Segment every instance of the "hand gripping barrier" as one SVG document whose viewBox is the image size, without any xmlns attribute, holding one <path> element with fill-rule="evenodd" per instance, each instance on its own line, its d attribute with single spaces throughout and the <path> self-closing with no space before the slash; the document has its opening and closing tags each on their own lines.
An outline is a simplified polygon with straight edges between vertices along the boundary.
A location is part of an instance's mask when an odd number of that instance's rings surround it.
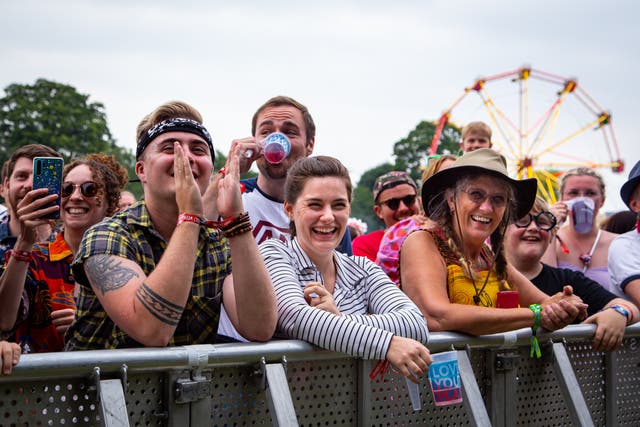
<svg viewBox="0 0 640 427">
<path fill-rule="evenodd" d="M 636 426 L 640 424 L 640 325 L 628 326 L 622 348 L 614 353 L 602 353 L 591 350 L 594 325 L 574 325 L 555 332 L 538 334 L 544 357 L 531 360 L 528 353 L 530 329 L 477 337 L 451 333 L 431 333 L 428 345 L 432 352 L 457 349 L 464 402 L 452 406 L 434 407 L 426 377 L 421 386 L 422 410 L 414 412 L 403 377 L 392 370 L 381 380 L 370 380 L 369 373 L 376 363 L 318 349 L 302 341 L 275 341 L 264 343 L 204 345 L 168 348 L 149 348 L 24 355 L 12 374 L 0 377 L 0 425 L 131 426 L 290 425 L 333 425 L 378 426 L 395 425 L 504 426 L 517 425 Z"/>
</svg>

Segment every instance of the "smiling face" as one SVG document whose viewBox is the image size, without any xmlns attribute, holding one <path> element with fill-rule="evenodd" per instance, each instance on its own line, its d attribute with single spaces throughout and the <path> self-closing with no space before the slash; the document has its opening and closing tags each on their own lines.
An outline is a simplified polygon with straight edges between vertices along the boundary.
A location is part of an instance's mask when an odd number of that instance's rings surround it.
<svg viewBox="0 0 640 427">
<path fill-rule="evenodd" d="M 186 132 L 167 132 L 156 137 L 145 149 L 140 159 L 136 164 L 136 173 L 140 179 L 145 191 L 145 198 L 149 199 L 158 197 L 169 202 L 175 203 L 175 187 L 173 167 L 174 163 L 174 142 L 179 141 L 189 161 L 192 172 L 201 193 L 205 193 L 213 168 L 211 153 L 205 140 L 200 136 Z"/>
<path fill-rule="evenodd" d="M 296 201 L 292 203 L 285 201 L 285 210 L 295 225 L 296 237 L 303 250 L 313 259 L 331 254 L 341 240 L 346 229 L 350 211 L 350 204 L 344 179 L 337 177 L 314 177 L 308 179 Z"/>
<path fill-rule="evenodd" d="M 463 179 L 458 184 L 456 190 L 447 190 L 447 200 L 449 207 L 453 212 L 453 228 L 461 241 L 478 247 L 495 231 L 502 221 L 509 199 L 509 190 L 505 181 L 492 177 L 482 175 L 476 178 Z"/>
<path fill-rule="evenodd" d="M 11 175 L 5 180 L 4 187 L 4 191 L 6 195 L 7 201 L 13 212 L 15 212 L 18 204 L 26 194 L 26 193 L 32 189 L 33 160 L 26 157 L 20 157 L 15 163 L 15 165 Z"/>
<path fill-rule="evenodd" d="M 299 109 L 289 105 L 283 105 L 275 107 L 268 107 L 259 113 L 256 122 L 256 129 L 254 137 L 257 142 L 262 141 L 265 137 L 274 132 L 280 132 L 287 136 L 291 144 L 291 150 L 289 156 L 281 163 L 275 165 L 268 162 L 261 156 L 257 161 L 257 165 L 260 173 L 272 179 L 282 179 L 286 178 L 287 172 L 296 160 L 302 157 L 307 157 L 313 152 L 314 140 L 307 141 L 307 133 L 302 113 Z"/>
<path fill-rule="evenodd" d="M 507 228 L 505 236 L 504 245 L 505 252 L 509 261 L 518 264 L 530 264 L 537 263 L 542 257 L 550 243 L 552 236 L 552 231 L 545 231 L 537 225 L 535 220 L 531 220 L 530 224 L 524 228 L 518 227 L 514 224 L 510 224 Z M 529 214 L 536 215 L 541 211 L 534 208 Z"/>
<path fill-rule="evenodd" d="M 408 206 L 402 201 L 399 202 L 397 208 L 393 209 L 389 205 L 388 201 L 395 199 L 403 199 L 408 196 L 416 196 L 416 188 L 408 184 L 401 184 L 382 191 L 378 196 L 378 201 L 374 206 L 374 212 L 384 223 L 386 228 L 390 227 L 400 221 L 419 212 L 419 199 L 415 197 L 413 202 Z"/>
<path fill-rule="evenodd" d="M 63 185 L 70 184 L 74 185 L 72 193 L 67 197 L 63 197 L 61 203 L 61 217 L 64 223 L 65 229 L 72 229 L 84 232 L 91 226 L 101 221 L 107 215 L 108 205 L 104 188 L 99 188 L 96 195 L 91 197 L 85 196 L 82 192 L 79 186 L 85 183 L 94 181 L 93 175 L 89 167 L 85 164 L 81 164 L 70 170 L 65 176 Z"/>
<path fill-rule="evenodd" d="M 473 131 L 466 136 L 460 144 L 462 152 L 470 152 L 482 148 L 491 148 L 492 144 L 491 145 L 490 137 L 481 132 Z"/>
</svg>

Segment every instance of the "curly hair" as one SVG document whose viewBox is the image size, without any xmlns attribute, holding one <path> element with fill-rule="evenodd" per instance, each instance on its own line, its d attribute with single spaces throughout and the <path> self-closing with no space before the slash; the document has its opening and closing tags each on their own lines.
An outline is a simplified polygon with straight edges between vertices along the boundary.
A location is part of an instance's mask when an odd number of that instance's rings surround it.
<svg viewBox="0 0 640 427">
<path fill-rule="evenodd" d="M 121 192 L 128 181 L 128 174 L 125 168 L 112 155 L 100 154 L 87 154 L 83 159 L 75 159 L 64 167 L 63 172 L 63 181 L 69 172 L 78 166 L 85 165 L 91 170 L 93 176 L 93 180 L 98 186 L 97 200 L 100 207 L 102 195 L 106 197 L 107 209 L 106 216 L 111 216 L 117 211 Z"/>
</svg>

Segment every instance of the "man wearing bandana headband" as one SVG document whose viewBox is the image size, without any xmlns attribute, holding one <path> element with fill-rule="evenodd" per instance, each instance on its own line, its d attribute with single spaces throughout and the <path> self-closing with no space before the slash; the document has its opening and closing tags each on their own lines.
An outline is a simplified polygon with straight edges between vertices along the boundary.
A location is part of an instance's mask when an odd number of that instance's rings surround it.
<svg viewBox="0 0 640 427">
<path fill-rule="evenodd" d="M 87 231 L 72 269 L 80 287 L 76 319 L 66 334 L 66 350 L 150 346 L 185 345 L 215 342 L 221 304 L 223 300 L 233 325 L 245 336 L 256 341 L 269 340 L 274 332 L 277 317 L 274 290 L 250 230 L 249 216 L 244 212 L 239 186 L 239 151 L 231 153 L 224 171 L 212 178 L 214 153 L 211 137 L 204 127 L 199 113 L 189 105 L 173 101 L 159 107 L 139 123 L 136 171 L 144 190 L 144 199 Z"/>
</svg>

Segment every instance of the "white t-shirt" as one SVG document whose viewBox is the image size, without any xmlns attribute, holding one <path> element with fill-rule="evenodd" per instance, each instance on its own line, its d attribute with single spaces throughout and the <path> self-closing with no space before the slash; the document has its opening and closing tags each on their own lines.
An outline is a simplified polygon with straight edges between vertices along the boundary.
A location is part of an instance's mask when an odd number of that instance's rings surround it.
<svg viewBox="0 0 640 427">
<path fill-rule="evenodd" d="M 244 209 L 248 212 L 253 229 L 252 233 L 258 244 L 270 238 L 277 238 L 284 242 L 288 241 L 290 236 L 289 229 L 289 219 L 285 213 L 283 203 L 270 198 L 262 192 L 256 187 L 253 191 L 242 194 Z M 218 328 L 218 335 L 223 335 L 237 340 L 241 342 L 249 342 L 237 332 L 226 312 L 223 304 L 221 304 L 221 310 Z"/>
</svg>

